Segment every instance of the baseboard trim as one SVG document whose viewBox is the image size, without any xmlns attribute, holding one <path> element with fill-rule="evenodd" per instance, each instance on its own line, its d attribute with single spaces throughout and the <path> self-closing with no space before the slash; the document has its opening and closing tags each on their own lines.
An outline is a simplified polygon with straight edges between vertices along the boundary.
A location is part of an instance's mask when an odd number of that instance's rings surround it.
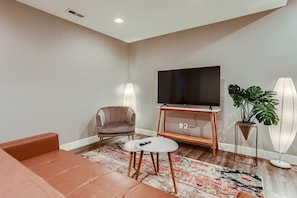
<svg viewBox="0 0 297 198">
<path fill-rule="evenodd" d="M 99 139 L 97 135 L 96 135 L 82 139 L 77 140 L 72 142 L 60 145 L 60 148 L 68 151 L 77 149 L 95 143 L 99 141 Z M 136 128 L 135 132 L 137 133 L 135 134 L 141 134 L 149 136 L 156 136 L 156 132 L 154 131 L 144 129 Z"/>
<path fill-rule="evenodd" d="M 277 152 L 273 152 L 260 149 L 258 149 L 258 158 L 267 159 L 265 160 L 277 159 L 279 158 L 279 154 Z M 255 153 L 255 148 L 244 147 L 242 146 L 238 146 L 237 148 L 238 154 L 242 154 L 254 157 L 256 152 Z M 289 163 L 293 165 L 297 165 L 297 156 L 290 155 L 286 154 L 282 154 L 282 161 L 288 162 Z M 220 143 L 219 144 L 219 150 L 230 152 L 234 153 L 235 147 L 236 146 L 232 144 Z"/>
<path fill-rule="evenodd" d="M 68 151 L 80 148 L 94 143 L 99 141 L 99 139 L 97 135 L 89 137 L 82 139 L 78 140 L 68 143 L 60 145 L 60 149 L 66 150 Z"/>
<path fill-rule="evenodd" d="M 66 150 L 72 150 L 95 143 L 99 141 L 98 135 L 94 135 L 96 136 L 93 136 L 78 140 L 68 143 L 60 145 L 60 148 Z M 269 160 L 274 159 L 278 159 L 279 156 L 278 153 L 264 150 L 258 149 L 258 158 L 266 159 Z M 242 154 L 250 156 L 255 156 L 255 148 L 251 148 L 240 146 L 238 146 L 237 151 L 238 149 L 238 154 Z M 282 160 L 294 165 L 297 165 L 297 156 L 296 156 L 285 154 L 282 155 Z M 235 147 L 233 144 L 219 143 L 219 150 L 230 152 L 234 152 Z M 136 134 L 141 134 L 149 136 L 155 136 L 157 135 L 156 131 L 148 130 L 146 129 L 136 128 Z"/>
<path fill-rule="evenodd" d="M 155 131 L 145 129 L 137 128 L 136 129 L 136 134 L 140 134 L 150 136 L 156 136 L 157 134 L 157 132 Z"/>
</svg>

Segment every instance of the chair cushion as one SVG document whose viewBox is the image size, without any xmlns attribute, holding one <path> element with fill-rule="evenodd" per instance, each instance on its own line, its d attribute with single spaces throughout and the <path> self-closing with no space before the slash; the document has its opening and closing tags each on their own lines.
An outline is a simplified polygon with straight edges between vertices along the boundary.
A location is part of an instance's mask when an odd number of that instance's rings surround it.
<svg viewBox="0 0 297 198">
<path fill-rule="evenodd" d="M 103 126 L 99 126 L 98 128 L 99 134 L 112 134 L 127 133 L 134 132 L 135 128 L 135 126 L 134 125 L 130 125 L 126 123 L 122 123 L 123 122 L 119 123 L 114 123 L 106 124 Z"/>
</svg>

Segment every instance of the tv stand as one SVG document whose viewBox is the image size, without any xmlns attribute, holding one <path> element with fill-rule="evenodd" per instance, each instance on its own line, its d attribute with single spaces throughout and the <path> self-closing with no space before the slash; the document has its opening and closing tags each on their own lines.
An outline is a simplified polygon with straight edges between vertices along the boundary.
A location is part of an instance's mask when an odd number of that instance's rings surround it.
<svg viewBox="0 0 297 198">
<path fill-rule="evenodd" d="M 158 136 L 162 136 L 186 142 L 204 145 L 206 146 L 210 146 L 212 148 L 214 158 L 216 155 L 216 151 L 218 148 L 218 138 L 216 122 L 216 114 L 220 111 L 219 107 L 218 109 L 198 108 L 189 108 L 169 107 L 161 106 L 160 109 L 158 121 L 158 125 L 157 132 Z M 207 138 L 203 137 L 189 135 L 175 132 L 171 132 L 166 130 L 166 113 L 168 112 L 193 113 L 195 114 L 208 115 L 210 116 L 211 127 L 212 131 L 211 138 Z"/>
</svg>

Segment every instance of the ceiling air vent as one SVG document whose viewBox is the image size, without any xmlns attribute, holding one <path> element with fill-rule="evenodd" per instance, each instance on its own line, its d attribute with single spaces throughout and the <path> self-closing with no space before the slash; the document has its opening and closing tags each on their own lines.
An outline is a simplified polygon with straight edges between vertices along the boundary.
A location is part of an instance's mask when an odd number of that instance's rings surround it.
<svg viewBox="0 0 297 198">
<path fill-rule="evenodd" d="M 64 12 L 67 12 L 73 15 L 83 18 L 85 16 L 69 8 Z"/>
</svg>

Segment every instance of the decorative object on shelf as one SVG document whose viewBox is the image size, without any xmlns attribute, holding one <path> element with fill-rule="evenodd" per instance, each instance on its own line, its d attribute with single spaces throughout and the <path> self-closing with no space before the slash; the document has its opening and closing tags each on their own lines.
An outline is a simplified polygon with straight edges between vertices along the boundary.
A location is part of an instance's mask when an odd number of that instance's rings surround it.
<svg viewBox="0 0 297 198">
<path fill-rule="evenodd" d="M 136 97 L 133 85 L 132 83 L 127 83 L 125 87 L 123 102 L 123 105 L 126 106 L 131 107 L 136 113 Z"/>
<path fill-rule="evenodd" d="M 278 124 L 279 118 L 276 111 L 276 105 L 278 104 L 278 100 L 275 97 L 274 99 L 275 93 L 274 91 L 266 91 L 262 90 L 259 86 L 252 86 L 246 89 L 242 88 L 235 84 L 230 84 L 228 87 L 229 94 L 233 100 L 233 106 L 239 108 L 241 113 L 241 122 L 245 124 L 239 126 L 245 139 L 247 140 L 249 135 L 250 129 L 249 125 L 253 126 L 256 119 L 258 123 L 262 123 L 265 125 L 274 125 Z"/>
<path fill-rule="evenodd" d="M 275 151 L 279 152 L 279 159 L 275 160 L 270 160 L 270 163 L 275 166 L 283 168 L 291 168 L 290 164 L 281 160 L 282 154 L 287 152 L 293 141 L 296 135 L 297 127 L 297 96 L 295 87 L 293 82 L 291 78 L 279 78 L 275 86 L 274 90 L 276 93 L 276 98 L 280 101 L 277 107 L 277 112 L 280 118 L 280 121 L 278 125 L 270 126 L 269 131 L 270 137 Z"/>
</svg>

